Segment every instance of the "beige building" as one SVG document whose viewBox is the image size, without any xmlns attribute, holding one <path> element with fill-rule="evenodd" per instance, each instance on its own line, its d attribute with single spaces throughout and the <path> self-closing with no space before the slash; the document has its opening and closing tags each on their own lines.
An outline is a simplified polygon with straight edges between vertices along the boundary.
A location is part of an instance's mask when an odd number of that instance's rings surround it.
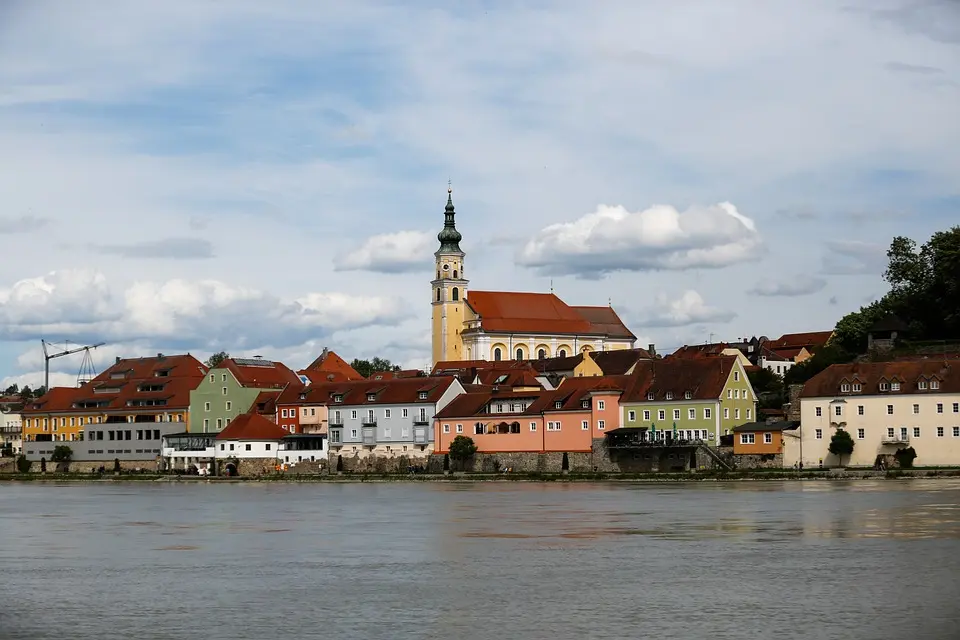
<svg viewBox="0 0 960 640">
<path fill-rule="evenodd" d="M 844 466 L 875 466 L 879 456 L 891 456 L 900 448 L 913 447 L 917 455 L 913 466 L 960 466 L 960 363 L 929 360 L 918 361 L 866 363 L 833 365 L 808 381 L 801 394 L 801 440 L 797 449 L 805 468 L 838 466 L 841 462 L 828 451 L 832 435 L 839 429 L 847 430 L 855 444 L 853 454 L 842 461 Z"/>
<path fill-rule="evenodd" d="M 520 360 L 575 356 L 581 353 L 633 348 L 636 338 L 624 324 L 611 306 L 570 306 L 552 293 L 468 291 L 469 282 L 465 276 L 464 253 L 458 245 L 462 237 L 455 227 L 455 213 L 450 190 L 448 190 L 444 227 L 437 236 L 441 246 L 435 253 L 436 279 L 432 281 L 432 362 L 475 360 Z"/>
</svg>

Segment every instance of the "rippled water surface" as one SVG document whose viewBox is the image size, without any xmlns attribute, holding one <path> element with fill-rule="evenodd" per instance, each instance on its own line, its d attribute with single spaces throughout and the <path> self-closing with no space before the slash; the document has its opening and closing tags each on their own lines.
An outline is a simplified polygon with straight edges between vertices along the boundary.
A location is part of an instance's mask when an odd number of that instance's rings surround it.
<svg viewBox="0 0 960 640">
<path fill-rule="evenodd" d="M 443 639 L 723 638 L 960 638 L 960 480 L 634 484 L 167 484 L 0 484 L 0 639 L 146 638 L 263 639 L 270 638 Z"/>
</svg>

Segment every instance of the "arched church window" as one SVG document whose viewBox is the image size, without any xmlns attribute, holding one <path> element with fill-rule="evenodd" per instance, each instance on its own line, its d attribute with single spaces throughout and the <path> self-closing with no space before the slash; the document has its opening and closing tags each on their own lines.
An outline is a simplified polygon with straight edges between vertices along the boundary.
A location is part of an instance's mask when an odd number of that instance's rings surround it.
<svg viewBox="0 0 960 640">
<path fill-rule="evenodd" d="M 441 289 L 438 288 L 436 291 L 436 301 L 439 302 L 441 301 Z"/>
<path fill-rule="evenodd" d="M 564 349 L 560 349 L 558 352 L 558 357 L 562 358 L 566 357 L 566 350 Z"/>
<path fill-rule="evenodd" d="M 453 272 L 453 277 L 454 279 L 458 279 L 458 271 L 455 269 Z"/>
<path fill-rule="evenodd" d="M 452 300 L 454 301 L 458 301 L 459 299 L 459 289 L 455 286 L 452 290 Z"/>
<path fill-rule="evenodd" d="M 496 361 L 501 361 L 502 359 L 502 353 L 500 348 L 499 347 L 494 349 L 494 353 L 493 353 L 495 362 Z"/>
<path fill-rule="evenodd" d="M 517 348 L 516 351 L 516 360 L 522 360 L 524 359 L 523 355 L 523 351 L 522 348 Z"/>
<path fill-rule="evenodd" d="M 437 278 L 439 281 L 440 277 L 440 272 L 438 269 L 437 274 Z"/>
<path fill-rule="evenodd" d="M 543 348 L 538 351 L 538 358 L 542 360 L 546 358 L 546 352 Z"/>
</svg>

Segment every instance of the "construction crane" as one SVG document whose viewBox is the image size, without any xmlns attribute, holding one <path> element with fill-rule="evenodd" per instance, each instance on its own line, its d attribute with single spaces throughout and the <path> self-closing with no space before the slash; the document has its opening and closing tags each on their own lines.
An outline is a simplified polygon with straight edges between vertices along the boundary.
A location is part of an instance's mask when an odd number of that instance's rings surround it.
<svg viewBox="0 0 960 640">
<path fill-rule="evenodd" d="M 85 371 L 88 374 L 93 371 L 92 358 L 90 354 L 90 350 L 106 345 L 102 342 L 92 345 L 88 345 L 70 349 L 68 343 L 64 343 L 64 350 L 57 352 L 50 352 L 47 347 L 57 347 L 53 344 L 42 339 L 41 341 L 45 360 L 45 381 L 44 386 L 45 390 L 49 391 L 50 360 L 81 352 L 85 352 L 84 360 L 78 378 L 78 386 L 82 384 L 81 380 L 84 376 Z"/>
</svg>

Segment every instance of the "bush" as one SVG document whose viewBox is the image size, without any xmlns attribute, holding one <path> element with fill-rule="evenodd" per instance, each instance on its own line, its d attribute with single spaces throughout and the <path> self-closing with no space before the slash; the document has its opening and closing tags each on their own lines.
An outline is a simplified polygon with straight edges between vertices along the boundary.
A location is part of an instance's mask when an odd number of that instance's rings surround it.
<svg viewBox="0 0 960 640">
<path fill-rule="evenodd" d="M 41 473 L 46 473 L 47 470 L 46 465 L 46 458 L 42 457 L 40 461 L 41 471 Z"/>
<path fill-rule="evenodd" d="M 24 474 L 29 473 L 31 468 L 32 464 L 27 458 L 26 456 L 21 454 L 17 459 L 16 464 L 18 472 Z"/>
<path fill-rule="evenodd" d="M 561 470 L 564 471 L 568 471 L 569 469 L 569 464 L 568 453 L 564 452 L 562 457 Z"/>
<path fill-rule="evenodd" d="M 342 455 L 338 455 L 337 459 L 336 470 L 338 473 L 343 472 L 344 467 L 343 462 Z"/>
<path fill-rule="evenodd" d="M 114 467 L 113 469 L 114 473 L 120 473 L 121 471 L 121 466 L 120 462 L 118 458 L 115 458 L 114 463 Z"/>
<path fill-rule="evenodd" d="M 901 468 L 912 468 L 914 461 L 917 456 L 916 452 L 912 446 L 903 449 L 899 449 L 894 453 L 894 457 L 897 461 Z"/>
<path fill-rule="evenodd" d="M 462 435 L 457 435 L 450 445 L 449 452 L 449 456 L 458 462 L 462 471 L 465 463 L 464 462 L 472 457 L 477 452 L 477 447 L 472 438 Z"/>
<path fill-rule="evenodd" d="M 443 463 L 443 471 L 449 471 L 450 469 L 450 459 L 449 454 L 444 454 Z"/>
</svg>

